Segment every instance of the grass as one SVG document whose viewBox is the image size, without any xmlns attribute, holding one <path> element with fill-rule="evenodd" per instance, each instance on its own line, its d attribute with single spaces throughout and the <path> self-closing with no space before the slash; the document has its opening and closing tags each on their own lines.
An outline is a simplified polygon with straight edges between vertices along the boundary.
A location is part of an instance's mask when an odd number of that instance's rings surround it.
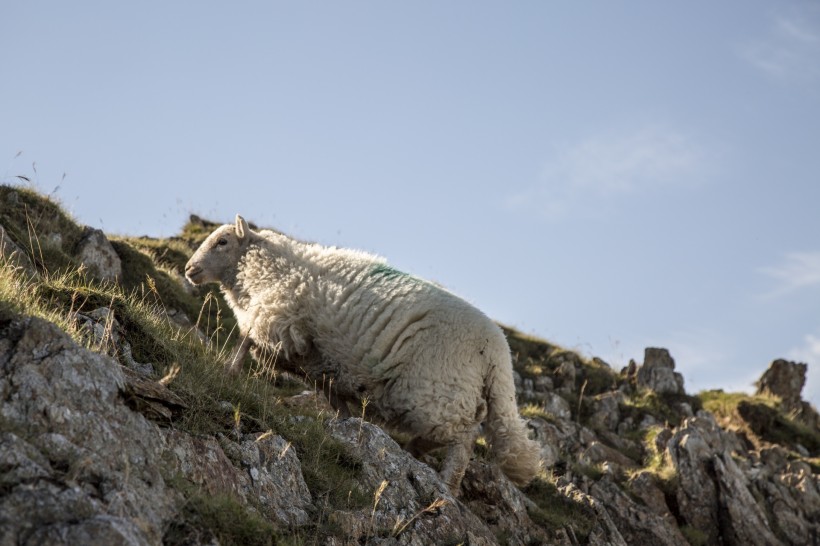
<svg viewBox="0 0 820 546">
<path fill-rule="evenodd" d="M 557 418 L 550 412 L 546 411 L 542 405 L 532 404 L 527 404 L 518 408 L 521 416 L 527 419 L 533 419 L 538 418 L 551 423 L 557 423 Z"/>
<path fill-rule="evenodd" d="M 743 401 L 750 402 L 761 403 L 773 408 L 777 407 L 779 400 L 773 396 L 752 396 L 745 393 L 728 393 L 720 389 L 701 391 L 697 396 L 700 400 L 703 408 L 712 413 L 719 419 L 731 419 L 736 417 L 736 412 L 738 404 Z"/>
<path fill-rule="evenodd" d="M 221 297 L 209 291 L 191 294 L 182 286 L 179 269 L 189 257 L 193 241 L 118 238 L 112 243 L 124 263 L 121 285 L 97 282 L 83 273 L 69 253 L 40 254 L 39 234 L 57 232 L 65 234 L 63 248 L 83 231 L 55 203 L 28 190 L 0 186 L 0 199 L 5 199 L 13 190 L 24 207 L 3 207 L 0 218 L 12 238 L 32 257 L 42 256 L 36 260 L 39 275 L 28 279 L 8 264 L 0 264 L 0 318 L 10 318 L 18 314 L 37 316 L 55 323 L 83 346 L 95 350 L 77 320 L 77 315 L 102 307 L 111 308 L 136 361 L 154 365 L 157 380 L 173 369 L 178 371 L 168 385 L 189 406 L 171 426 L 195 434 L 246 433 L 270 430 L 291 442 L 300 459 L 305 480 L 314 498 L 321 498 L 334 507 L 358 508 L 367 504 L 367 498 L 356 488 L 354 479 L 362 465 L 324 431 L 322 415 L 297 415 L 299 411 L 281 406 L 281 397 L 294 393 L 292 382 L 273 381 L 268 377 L 256 378 L 251 372 L 236 378 L 223 373 L 222 363 L 231 347 L 234 319 Z M 179 309 L 206 331 L 211 343 L 203 343 L 196 334 L 173 323 L 165 313 L 168 306 Z M 20 238 L 26 233 L 11 230 L 22 222 L 32 224 L 30 245 Z M 225 408 L 225 401 L 233 408 L 242 408 L 236 416 Z"/>
<path fill-rule="evenodd" d="M 692 526 L 686 525 L 682 525 L 680 530 L 684 537 L 691 546 L 706 546 L 709 542 L 709 537 L 707 533 Z"/>
<path fill-rule="evenodd" d="M 325 432 L 325 416 L 312 410 L 287 408 L 280 401 L 305 386 L 249 372 L 237 378 L 223 374 L 222 363 L 235 341 L 235 319 L 215 288 L 187 289 L 181 279 L 184 266 L 194 249 L 218 225 L 193 217 L 183 228 L 181 237 L 166 239 L 118 237 L 111 241 L 124 266 L 120 285 L 96 282 L 83 272 L 72 253 L 84 231 L 54 200 L 23 188 L 0 187 L 0 203 L 6 204 L 16 194 L 17 205 L 0 207 L 0 223 L 34 263 L 39 274 L 28 279 L 8 265 L 0 263 L 0 322 L 21 314 L 39 316 L 58 325 L 82 345 L 95 349 L 77 321 L 77 314 L 103 307 L 111 308 L 136 361 L 153 364 L 158 379 L 174 369 L 179 371 L 167 384 L 188 406 L 171 425 L 193 434 L 242 434 L 269 431 L 287 438 L 300 459 L 302 471 L 316 508 L 310 525 L 295 536 L 272 525 L 230 496 L 208 497 L 179 485 L 185 498 L 177 520 L 165 531 L 165 543 L 176 544 L 217 540 L 222 544 L 276 544 L 283 540 L 316 541 L 336 533 L 326 516 L 334 510 L 374 511 L 379 500 L 355 486 L 362 463 Z M 778 399 L 709 391 L 695 397 L 662 395 L 639 389 L 620 409 L 623 418 L 630 417 L 637 423 L 647 414 L 676 427 L 683 418 L 674 406 L 687 401 L 696 412 L 701 406 L 722 418 L 741 423 L 763 423 L 758 428 L 762 438 L 789 444 L 797 442 L 813 452 L 812 469 L 820 468 L 820 433 L 812 431 L 778 409 Z M 551 375 L 563 362 L 570 362 L 576 369 L 572 411 L 582 418 L 588 410 L 588 399 L 611 389 L 619 377 L 608 366 L 548 342 L 505 328 L 514 357 L 515 368 L 525 379 Z M 531 519 L 548 530 L 571 528 L 578 537 L 587 537 L 596 518 L 589 508 L 559 491 L 553 476 L 543 472 L 523 491 L 536 505 L 529 509 Z M 654 447 L 659 427 L 637 433 L 643 446 L 644 469 L 652 473 L 666 496 L 673 495 L 678 478 L 669 458 Z M 416 519 L 441 507 L 434 498 L 430 504 L 405 521 L 397 521 L 392 530 L 378 530 L 383 535 L 402 536 Z M 204 332 L 208 342 L 168 319 L 169 308 L 183 313 Z M 521 407 L 522 416 L 555 422 L 555 418 L 537 404 Z M 570 469 L 594 480 L 601 478 L 601 467 L 576 465 Z M 691 544 L 703 544 L 697 529 L 682 530 Z M 476 454 L 484 457 L 487 445 L 478 440 Z M 61 244 L 48 243 L 50 234 L 61 234 Z"/>
<path fill-rule="evenodd" d="M 47 269 L 53 272 L 69 270 L 79 265 L 71 255 L 72 251 L 83 237 L 83 229 L 63 209 L 59 203 L 30 189 L 4 185 L 0 185 L 0 221 L 10 236 L 29 256 L 39 270 Z M 59 235 L 59 245 L 56 242 L 55 234 Z"/>
<path fill-rule="evenodd" d="M 586 359 L 577 353 L 533 336 L 524 334 L 512 328 L 501 325 L 502 329 L 506 335 L 513 357 L 514 368 L 522 377 L 534 379 L 540 376 L 554 372 L 562 363 L 568 361 L 572 363 L 578 371 L 574 388 L 577 392 L 585 384 L 585 396 L 593 396 L 611 390 L 617 381 L 617 374 L 609 367 L 597 361 Z"/>
<path fill-rule="evenodd" d="M 595 522 L 595 516 L 590 509 L 562 494 L 557 487 L 553 478 L 543 471 L 522 491 L 535 503 L 536 507 L 528 509 L 529 516 L 534 522 L 548 530 L 555 531 L 568 527 L 572 528 L 579 537 L 584 538 L 588 536 L 592 529 Z"/>
<path fill-rule="evenodd" d="M 216 539 L 217 543 L 227 546 L 272 546 L 280 542 L 276 528 L 264 518 L 250 511 L 233 497 L 226 495 L 211 496 L 200 493 L 196 493 L 187 498 L 178 515 L 165 531 L 162 543 L 167 546 L 181 546 L 191 544 L 209 543 Z"/>
<path fill-rule="evenodd" d="M 693 412 L 697 412 L 702 406 L 702 401 L 698 398 L 683 394 L 658 393 L 649 389 L 640 388 L 633 394 L 628 397 L 625 404 L 620 407 L 623 418 L 631 417 L 638 422 L 644 415 L 649 414 L 658 421 L 673 426 L 679 426 L 686 416 L 675 408 L 680 402 L 689 404 Z"/>
<path fill-rule="evenodd" d="M 808 450 L 812 457 L 820 457 L 820 431 L 807 426 L 793 415 L 783 411 L 779 397 L 767 394 L 750 395 L 743 393 L 727 393 L 721 390 L 702 391 L 698 396 L 704 408 L 711 412 L 727 426 L 733 426 L 749 431 L 760 440 L 794 447 L 799 444 Z"/>
<path fill-rule="evenodd" d="M 646 470 L 652 473 L 657 479 L 660 484 L 664 483 L 668 484 L 677 479 L 676 469 L 667 455 L 665 450 L 659 450 L 655 441 L 659 433 L 664 429 L 661 427 L 650 427 L 646 432 L 643 445 L 644 449 L 645 457 L 642 470 Z"/>
</svg>

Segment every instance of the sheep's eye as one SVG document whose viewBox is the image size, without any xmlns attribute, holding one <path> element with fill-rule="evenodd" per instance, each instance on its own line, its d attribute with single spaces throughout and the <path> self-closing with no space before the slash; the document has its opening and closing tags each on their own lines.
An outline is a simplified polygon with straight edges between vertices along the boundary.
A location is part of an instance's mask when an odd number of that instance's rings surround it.
<svg viewBox="0 0 820 546">
<path fill-rule="evenodd" d="M 217 242 L 218 245 L 221 246 L 227 245 L 227 240 L 224 238 L 220 238 Z"/>
</svg>

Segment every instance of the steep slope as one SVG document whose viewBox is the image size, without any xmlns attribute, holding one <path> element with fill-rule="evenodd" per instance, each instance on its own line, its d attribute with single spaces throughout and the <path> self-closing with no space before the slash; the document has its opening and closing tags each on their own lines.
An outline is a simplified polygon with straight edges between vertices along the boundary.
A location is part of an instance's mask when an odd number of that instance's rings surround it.
<svg viewBox="0 0 820 546">
<path fill-rule="evenodd" d="M 234 343 L 234 318 L 214 287 L 194 291 L 181 279 L 184 263 L 213 225 L 194 216 L 175 239 L 112 237 L 78 224 L 48 197 L 23 188 L 0 186 L 0 461 L 0 543 L 97 544 L 812 544 L 820 541 L 820 421 L 815 410 L 799 398 L 806 366 L 778 360 L 760 381 L 760 392 L 753 396 L 709 391 L 691 397 L 667 350 L 648 348 L 643 362 L 616 372 L 605 363 L 505 328 L 514 357 L 520 407 L 542 449 L 545 471 L 521 492 L 489 461 L 481 439 L 456 500 L 436 477 L 437 457 L 416 461 L 395 442 L 403 440 L 362 419 L 337 420 L 321 397 L 298 378 L 253 366 L 244 378 L 225 377 L 219 364 Z"/>
</svg>

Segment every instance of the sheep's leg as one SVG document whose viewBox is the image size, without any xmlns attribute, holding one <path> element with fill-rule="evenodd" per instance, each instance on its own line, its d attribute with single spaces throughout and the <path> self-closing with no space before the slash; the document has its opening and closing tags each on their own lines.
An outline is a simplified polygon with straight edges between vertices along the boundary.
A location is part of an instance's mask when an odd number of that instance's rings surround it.
<svg viewBox="0 0 820 546">
<path fill-rule="evenodd" d="M 245 336 L 240 344 L 233 352 L 225 364 L 225 367 L 229 374 L 236 375 L 241 371 L 244 360 L 253 343 L 249 336 Z"/>
<path fill-rule="evenodd" d="M 448 444 L 448 450 L 440 472 L 441 478 L 447 485 L 453 495 L 458 497 L 462 479 L 466 470 L 478 433 L 477 427 L 474 431 L 457 436 L 452 442 Z"/>
</svg>

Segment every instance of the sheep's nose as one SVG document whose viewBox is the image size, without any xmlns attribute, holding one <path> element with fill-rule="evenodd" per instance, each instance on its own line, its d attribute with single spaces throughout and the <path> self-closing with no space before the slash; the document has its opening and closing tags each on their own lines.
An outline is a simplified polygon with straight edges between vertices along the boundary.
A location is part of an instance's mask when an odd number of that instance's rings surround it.
<svg viewBox="0 0 820 546">
<path fill-rule="evenodd" d="M 185 270 L 185 274 L 189 276 L 197 273 L 201 271 L 201 268 L 194 264 L 187 264 Z"/>
</svg>

